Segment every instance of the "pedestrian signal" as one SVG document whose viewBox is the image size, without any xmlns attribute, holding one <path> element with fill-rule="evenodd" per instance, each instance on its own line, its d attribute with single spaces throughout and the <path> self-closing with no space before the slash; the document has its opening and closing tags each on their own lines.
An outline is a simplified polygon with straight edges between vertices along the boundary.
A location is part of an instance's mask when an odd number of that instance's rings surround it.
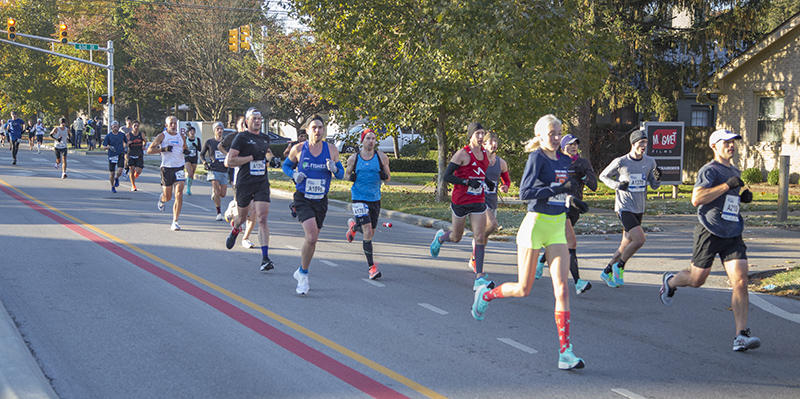
<svg viewBox="0 0 800 399">
<path fill-rule="evenodd" d="M 108 104 L 109 100 L 109 96 L 107 94 L 103 94 L 98 97 L 98 100 L 100 104 Z"/>
<path fill-rule="evenodd" d="M 230 29 L 229 32 L 228 43 L 229 43 L 228 47 L 229 51 L 234 52 L 238 52 L 239 50 L 239 30 L 237 29 Z"/>
<path fill-rule="evenodd" d="M 59 27 L 60 30 L 59 37 L 62 44 L 67 44 L 68 41 L 67 36 L 67 25 L 62 23 Z"/>
<path fill-rule="evenodd" d="M 10 17 L 7 21 L 7 27 L 8 39 L 11 40 L 15 40 L 16 36 L 16 23 L 15 19 L 11 18 Z"/>
<path fill-rule="evenodd" d="M 251 39 L 251 25 L 246 25 L 239 28 L 239 36 L 240 40 L 239 45 L 241 50 L 248 51 L 252 48 L 250 43 Z"/>
</svg>

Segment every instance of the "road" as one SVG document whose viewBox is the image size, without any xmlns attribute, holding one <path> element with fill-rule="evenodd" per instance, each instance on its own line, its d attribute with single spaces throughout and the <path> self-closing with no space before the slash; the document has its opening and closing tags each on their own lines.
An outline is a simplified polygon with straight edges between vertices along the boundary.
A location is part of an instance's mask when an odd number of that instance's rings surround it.
<svg viewBox="0 0 800 399">
<path fill-rule="evenodd" d="M 722 287 L 678 290 L 674 307 L 663 307 L 657 296 L 662 271 L 683 269 L 690 258 L 691 235 L 682 230 L 648 234 L 648 242 L 629 265 L 624 288 L 603 287 L 597 275 L 618 243 L 619 235 L 579 237 L 579 254 L 584 275 L 595 287 L 579 298 L 570 286 L 572 309 L 571 338 L 575 353 L 586 361 L 586 369 L 566 372 L 556 369 L 558 342 L 553 315 L 554 302 L 548 271 L 527 298 L 492 301 L 483 323 L 470 317 L 472 273 L 467 269 L 469 241 L 445 244 L 438 259 L 430 258 L 428 247 L 435 231 L 394 220 L 392 229 L 379 226 L 374 249 L 384 278 L 370 282 L 360 243 L 346 243 L 343 230 L 350 212 L 332 203 L 311 266 L 309 295 L 297 296 L 292 272 L 298 267 L 303 229 L 288 213 L 288 194 L 273 192 L 270 217 L 270 255 L 277 269 L 261 274 L 259 250 L 224 247 L 228 224 L 215 221 L 208 183 L 196 182 L 183 207 L 180 232 L 169 231 L 170 214 L 156 211 L 159 177 L 153 168 L 146 169 L 133 193 L 123 181 L 117 194 L 110 193 L 104 157 L 70 155 L 68 180 L 52 167 L 52 153 L 37 155 L 22 150 L 17 167 L 10 166 L 10 153 L 0 151 L 0 213 L 2 244 L 0 255 L 0 297 L 60 398 L 360 398 L 364 397 L 455 398 L 677 398 L 800 397 L 800 376 L 796 362 L 800 355 L 800 304 L 787 299 L 758 296 L 760 307 L 751 304 L 749 325 L 763 342 L 762 348 L 744 353 L 730 351 L 734 335 L 729 290 Z M 516 279 L 514 243 L 491 241 L 488 247 L 486 269 L 498 283 Z M 759 239 L 747 241 L 753 263 L 799 256 L 800 246 Z M 765 302 L 787 312 L 767 312 Z M 763 230 L 749 232 L 757 239 Z"/>
</svg>

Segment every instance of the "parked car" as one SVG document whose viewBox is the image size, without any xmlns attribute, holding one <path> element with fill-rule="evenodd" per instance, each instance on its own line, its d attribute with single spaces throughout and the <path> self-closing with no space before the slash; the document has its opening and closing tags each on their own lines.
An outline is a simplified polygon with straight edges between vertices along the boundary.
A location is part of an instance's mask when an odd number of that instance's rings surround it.
<svg viewBox="0 0 800 399">
<path fill-rule="evenodd" d="M 288 138 L 279 135 L 273 132 L 269 131 L 267 133 L 270 138 L 271 144 L 283 144 L 291 142 L 292 140 Z M 223 132 L 223 138 L 228 136 L 230 134 L 235 132 L 236 130 L 228 128 L 225 128 Z"/>
<path fill-rule="evenodd" d="M 358 125 L 353 127 L 345 134 L 340 133 L 329 139 L 337 148 L 342 153 L 355 153 L 359 148 L 359 143 L 361 132 L 367 127 L 363 125 Z M 402 149 L 403 146 L 415 140 L 424 142 L 423 137 L 413 129 L 407 128 L 398 128 L 398 150 Z M 390 153 L 394 153 L 394 141 L 392 136 L 388 136 L 378 142 L 378 149 L 384 152 Z M 386 128 L 380 128 L 376 130 L 378 137 L 386 135 Z"/>
</svg>

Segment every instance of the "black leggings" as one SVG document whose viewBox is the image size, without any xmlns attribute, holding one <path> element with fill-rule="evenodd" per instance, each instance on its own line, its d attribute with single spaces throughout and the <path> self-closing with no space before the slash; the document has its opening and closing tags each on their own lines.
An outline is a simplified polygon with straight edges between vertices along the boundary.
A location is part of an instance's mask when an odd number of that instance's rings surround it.
<svg viewBox="0 0 800 399">
<path fill-rule="evenodd" d="M 12 155 L 13 159 L 17 160 L 16 159 L 19 148 L 19 140 L 12 140 L 11 143 L 11 147 Z"/>
</svg>

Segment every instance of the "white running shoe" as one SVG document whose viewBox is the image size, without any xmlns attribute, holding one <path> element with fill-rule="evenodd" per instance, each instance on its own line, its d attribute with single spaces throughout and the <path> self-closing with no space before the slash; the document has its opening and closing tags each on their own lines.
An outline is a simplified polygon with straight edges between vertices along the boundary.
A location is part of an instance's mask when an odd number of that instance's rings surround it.
<svg viewBox="0 0 800 399">
<path fill-rule="evenodd" d="M 173 221 L 170 228 L 173 231 L 179 231 L 181 230 L 180 226 L 179 226 L 177 221 Z"/>
<path fill-rule="evenodd" d="M 219 212 L 216 216 L 215 220 L 217 221 L 221 221 L 225 219 L 224 218 L 222 214 L 220 213 Z"/>
<path fill-rule="evenodd" d="M 229 222 L 234 219 L 237 215 L 238 213 L 238 209 L 235 200 L 231 200 L 224 214 L 225 221 Z"/>
<path fill-rule="evenodd" d="M 255 245 L 248 239 L 243 239 L 241 243 L 241 245 L 245 248 L 250 249 L 255 248 Z"/>
<path fill-rule="evenodd" d="M 304 295 L 308 293 L 309 289 L 308 274 L 304 274 L 300 272 L 300 269 L 298 269 L 294 272 L 293 277 L 298 281 L 296 289 L 297 294 Z"/>
<path fill-rule="evenodd" d="M 750 330 L 749 328 L 740 331 L 734 341 L 733 348 L 734 351 L 746 351 L 749 349 L 755 349 L 761 346 L 761 341 L 756 337 L 751 336 Z"/>
</svg>

